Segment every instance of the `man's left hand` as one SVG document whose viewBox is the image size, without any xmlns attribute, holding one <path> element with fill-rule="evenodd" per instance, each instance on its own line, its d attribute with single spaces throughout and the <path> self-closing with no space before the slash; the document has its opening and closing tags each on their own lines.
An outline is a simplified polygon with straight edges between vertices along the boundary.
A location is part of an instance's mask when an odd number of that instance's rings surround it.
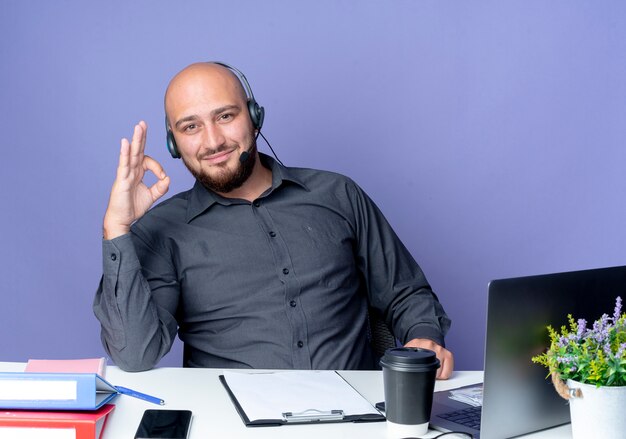
<svg viewBox="0 0 626 439">
<path fill-rule="evenodd" d="M 422 348 L 434 351 L 440 362 L 440 366 L 437 372 L 436 378 L 444 380 L 449 378 L 452 374 L 454 366 L 454 360 L 452 352 L 449 351 L 433 341 L 428 339 L 413 339 L 404 345 L 406 347 Z"/>
</svg>

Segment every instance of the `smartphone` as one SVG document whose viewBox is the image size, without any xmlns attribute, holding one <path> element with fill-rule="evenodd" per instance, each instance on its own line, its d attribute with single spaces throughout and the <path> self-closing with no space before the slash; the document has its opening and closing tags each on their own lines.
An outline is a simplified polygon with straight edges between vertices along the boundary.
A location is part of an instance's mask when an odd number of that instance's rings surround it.
<svg viewBox="0 0 626 439">
<path fill-rule="evenodd" d="M 189 434 L 192 416 L 192 412 L 187 410 L 147 409 L 144 413 L 134 438 L 137 439 L 151 439 L 156 438 L 179 439 L 187 439 Z"/>
</svg>

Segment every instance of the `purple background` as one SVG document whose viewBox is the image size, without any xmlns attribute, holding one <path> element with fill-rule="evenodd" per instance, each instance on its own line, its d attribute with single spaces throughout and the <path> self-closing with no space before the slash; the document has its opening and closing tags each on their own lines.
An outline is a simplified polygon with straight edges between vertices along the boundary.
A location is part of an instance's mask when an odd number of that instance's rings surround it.
<svg viewBox="0 0 626 439">
<path fill-rule="evenodd" d="M 424 270 L 454 322 L 447 343 L 455 353 L 458 369 L 482 369 L 487 282 L 496 278 L 624 264 L 626 160 L 626 2 L 520 0 L 516 1 L 320 0 L 308 2 L 266 1 L 31 1 L 3 0 L 0 4 L 0 94 L 3 149 L 0 168 L 1 249 L 0 361 L 23 361 L 33 357 L 74 358 L 104 355 L 91 305 L 101 271 L 101 222 L 115 170 L 120 138 L 131 135 L 133 123 L 145 118 L 150 128 L 148 150 L 172 176 L 171 194 L 187 189 L 193 182 L 180 162 L 169 158 L 165 148 L 162 101 L 167 81 L 185 65 L 200 60 L 222 60 L 243 69 L 267 114 L 264 132 L 285 164 L 327 169 L 350 175 L 373 197 Z M 161 364 L 181 365 L 180 343 Z"/>
</svg>

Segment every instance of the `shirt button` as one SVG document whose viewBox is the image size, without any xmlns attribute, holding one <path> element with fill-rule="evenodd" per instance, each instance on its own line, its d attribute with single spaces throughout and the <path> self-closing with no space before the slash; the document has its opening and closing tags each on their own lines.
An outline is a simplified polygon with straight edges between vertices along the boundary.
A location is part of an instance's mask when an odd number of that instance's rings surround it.
<svg viewBox="0 0 626 439">
<path fill-rule="evenodd" d="M 276 237 L 276 233 L 274 231 L 270 231 L 272 232 L 269 232 L 270 237 Z"/>
<path fill-rule="evenodd" d="M 304 346 L 304 343 L 301 341 L 298 341 L 297 345 L 300 349 L 301 348 Z"/>
<path fill-rule="evenodd" d="M 291 300 L 289 304 L 290 304 L 291 307 L 296 307 L 297 304 L 295 300 Z"/>
<path fill-rule="evenodd" d="M 282 270 L 283 274 L 288 275 L 289 273 L 289 269 L 287 268 L 285 268 Z"/>
<path fill-rule="evenodd" d="M 116 261 L 117 258 L 116 254 L 112 254 L 111 253 L 110 258 L 112 261 Z"/>
<path fill-rule="evenodd" d="M 253 205 L 256 207 L 259 207 L 260 205 L 260 201 L 254 201 Z"/>
</svg>

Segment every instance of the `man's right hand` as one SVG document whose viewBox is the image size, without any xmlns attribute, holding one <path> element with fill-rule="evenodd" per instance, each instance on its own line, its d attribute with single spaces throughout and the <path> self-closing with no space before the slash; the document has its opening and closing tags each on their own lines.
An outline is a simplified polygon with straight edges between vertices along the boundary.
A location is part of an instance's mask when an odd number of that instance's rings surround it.
<svg viewBox="0 0 626 439">
<path fill-rule="evenodd" d="M 103 238 L 109 240 L 128 233 L 133 222 L 140 218 L 152 205 L 168 191 L 170 180 L 159 163 L 150 157 L 144 154 L 147 130 L 146 122 L 142 121 L 135 126 L 131 143 L 125 137 L 121 141 L 120 154 L 116 177 L 111 192 L 107 209 L 105 214 L 103 226 Z M 144 174 L 149 170 L 157 177 L 158 181 L 149 188 L 143 183 Z"/>
</svg>

